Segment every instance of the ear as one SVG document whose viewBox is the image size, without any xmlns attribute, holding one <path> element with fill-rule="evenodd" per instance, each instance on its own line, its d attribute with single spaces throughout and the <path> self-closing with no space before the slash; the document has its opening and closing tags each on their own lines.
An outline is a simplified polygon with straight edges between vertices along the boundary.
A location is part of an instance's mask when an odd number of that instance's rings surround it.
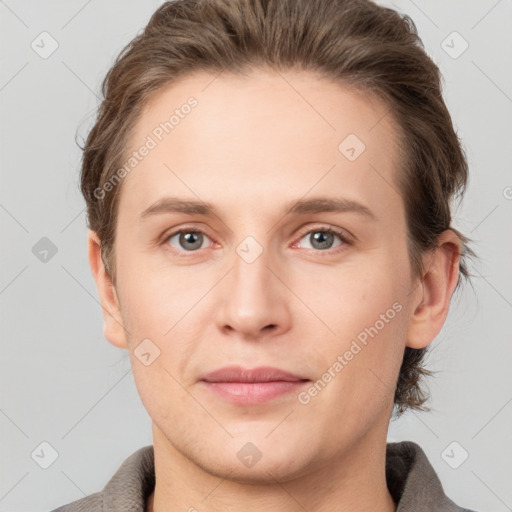
<svg viewBox="0 0 512 512">
<path fill-rule="evenodd" d="M 431 343 L 440 332 L 448 314 L 451 297 L 459 279 L 459 269 L 461 242 L 458 236 L 451 230 L 446 230 L 439 237 L 437 247 L 433 252 L 427 254 L 424 259 L 425 271 L 418 284 L 417 299 L 413 306 L 415 308 L 410 320 L 406 346 L 417 349 L 425 347 Z"/>
<path fill-rule="evenodd" d="M 119 303 L 115 287 L 110 277 L 105 268 L 101 255 L 101 247 L 99 239 L 95 231 L 89 230 L 88 235 L 88 253 L 90 266 L 98 291 L 102 308 L 104 321 L 104 337 L 112 344 L 120 348 L 128 348 L 126 332 L 121 315 Z"/>
</svg>

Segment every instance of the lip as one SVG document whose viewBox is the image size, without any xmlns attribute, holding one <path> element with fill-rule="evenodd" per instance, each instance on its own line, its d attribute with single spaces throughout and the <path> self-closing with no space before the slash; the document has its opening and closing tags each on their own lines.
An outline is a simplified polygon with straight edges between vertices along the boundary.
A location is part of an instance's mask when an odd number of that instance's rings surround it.
<svg viewBox="0 0 512 512">
<path fill-rule="evenodd" d="M 205 375 L 200 379 L 209 382 L 242 382 L 246 383 L 283 381 L 288 382 L 295 382 L 308 379 L 278 368 L 272 367 L 259 367 L 251 369 L 244 368 L 240 366 L 233 365 L 221 368 Z"/>
<path fill-rule="evenodd" d="M 280 396 L 293 392 L 297 392 L 301 388 L 311 381 L 310 380 L 281 369 L 272 367 L 261 367 L 249 369 L 238 366 L 228 366 L 206 374 L 200 380 L 207 389 L 224 399 L 236 404 L 246 405 L 253 404 L 260 404 L 275 399 Z"/>
</svg>

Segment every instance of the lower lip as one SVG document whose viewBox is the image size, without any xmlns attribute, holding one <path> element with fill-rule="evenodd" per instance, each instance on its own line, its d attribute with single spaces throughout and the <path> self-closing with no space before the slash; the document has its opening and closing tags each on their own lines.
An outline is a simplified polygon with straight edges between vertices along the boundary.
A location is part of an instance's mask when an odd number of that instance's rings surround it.
<svg viewBox="0 0 512 512">
<path fill-rule="evenodd" d="M 207 387 L 207 388 L 223 398 L 234 403 L 241 404 L 260 404 L 274 399 L 280 396 L 293 392 L 297 393 L 300 389 L 309 383 L 309 381 L 292 381 L 250 382 L 252 383 L 242 382 L 212 382 L 202 381 Z"/>
</svg>

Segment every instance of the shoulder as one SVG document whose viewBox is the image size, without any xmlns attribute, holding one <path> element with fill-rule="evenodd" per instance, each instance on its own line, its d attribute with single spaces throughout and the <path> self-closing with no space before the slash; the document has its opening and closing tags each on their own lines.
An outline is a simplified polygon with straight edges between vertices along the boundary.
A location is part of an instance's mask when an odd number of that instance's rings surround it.
<svg viewBox="0 0 512 512">
<path fill-rule="evenodd" d="M 103 501 L 101 493 L 96 493 L 80 499 L 73 502 L 59 507 L 51 512 L 103 512 Z"/>
<path fill-rule="evenodd" d="M 101 512 L 123 510 L 139 511 L 144 512 L 146 501 L 153 490 L 155 485 L 154 458 L 153 446 L 146 446 L 138 450 L 127 458 L 107 483 L 102 491 L 95 493 L 53 510 L 52 512 Z"/>
<path fill-rule="evenodd" d="M 411 441 L 401 441 L 403 442 L 387 443 L 386 450 L 386 478 L 389 491 L 398 506 L 396 512 L 436 512 L 475 512 L 457 505 L 446 495 L 440 480 L 435 470 L 429 461 L 425 453 L 419 445 Z"/>
</svg>

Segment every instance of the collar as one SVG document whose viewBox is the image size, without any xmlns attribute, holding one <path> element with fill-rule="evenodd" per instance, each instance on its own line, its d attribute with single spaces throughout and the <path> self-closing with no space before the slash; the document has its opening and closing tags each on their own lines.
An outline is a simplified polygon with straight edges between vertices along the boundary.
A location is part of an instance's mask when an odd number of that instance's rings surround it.
<svg viewBox="0 0 512 512">
<path fill-rule="evenodd" d="M 386 478 L 389 491 L 397 506 L 396 512 L 473 512 L 458 506 L 446 496 L 437 474 L 419 445 L 410 441 L 386 443 Z M 154 456 L 153 446 L 151 445 L 139 449 L 125 460 L 101 492 L 86 497 L 54 510 L 53 512 L 111 512 L 123 510 L 137 512 L 144 512 L 147 499 L 155 487 Z"/>
</svg>

